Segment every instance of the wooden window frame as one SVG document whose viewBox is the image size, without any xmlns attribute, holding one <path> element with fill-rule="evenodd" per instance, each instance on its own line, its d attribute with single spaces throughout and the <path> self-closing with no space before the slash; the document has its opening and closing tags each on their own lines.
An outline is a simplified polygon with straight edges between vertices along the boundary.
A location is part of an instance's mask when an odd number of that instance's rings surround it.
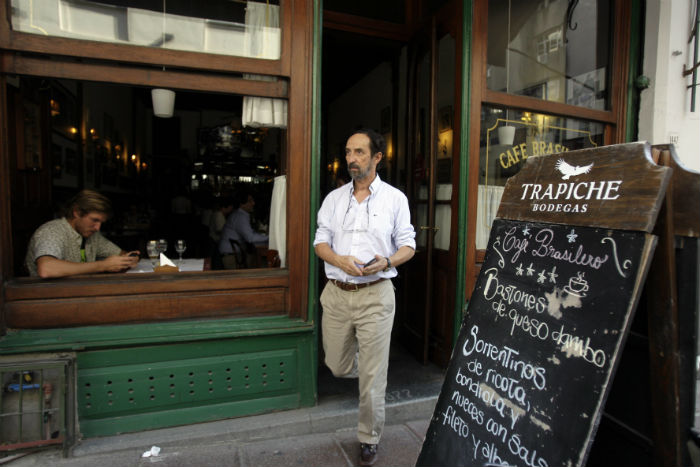
<svg viewBox="0 0 700 467">
<path fill-rule="evenodd" d="M 294 0 L 282 0 L 281 5 L 282 17 L 280 22 L 282 30 L 281 43 L 281 54 L 279 60 L 269 60 L 199 52 L 183 51 L 142 46 L 50 36 L 43 36 L 12 30 L 10 0 L 0 0 L 0 24 L 6 25 L 0 29 L 0 49 L 61 56 L 66 55 L 66 51 L 71 51 L 70 55 L 91 59 L 123 63 L 135 63 L 143 65 L 189 69 L 202 69 L 221 72 L 252 73 L 291 77 L 291 46 L 294 5 Z"/>
<path fill-rule="evenodd" d="M 0 294 L 0 336 L 5 328 L 18 324 L 33 328 L 106 324 L 123 322 L 113 316 L 116 311 L 138 310 L 127 322 L 143 322 L 190 318 L 280 315 L 307 320 L 307 286 L 310 263 L 310 233 L 312 93 L 312 75 L 314 0 L 289 0 L 284 2 L 282 58 L 275 61 L 156 49 L 130 45 L 113 44 L 53 37 L 49 38 L 11 31 L 9 27 L 9 0 L 0 2 L 0 20 L 7 26 L 0 29 L 0 121 L 0 181 L 3 196 L 0 202 L 0 277 L 3 281 L 4 294 Z M 287 268 L 229 272 L 215 271 L 134 277 L 97 275 L 48 280 L 13 277 L 11 207 L 9 188 L 10 149 L 7 142 L 8 118 L 6 75 L 15 73 L 47 77 L 97 81 L 146 86 L 154 86 L 287 98 L 289 106 L 287 136 Z M 247 72 L 276 75 L 282 79 L 276 83 L 244 81 L 239 74 Z M 178 67 L 179 71 L 158 71 L 150 65 Z"/>
<path fill-rule="evenodd" d="M 466 299 L 470 298 L 478 276 L 485 251 L 476 249 L 476 215 L 478 203 L 478 188 L 481 112 L 482 105 L 493 105 L 565 117 L 595 121 L 604 125 L 603 140 L 605 145 L 625 142 L 626 102 L 626 85 L 628 81 L 630 34 L 631 3 L 620 0 L 614 0 L 612 9 L 614 17 L 611 51 L 611 66 L 612 73 L 610 110 L 603 111 L 529 97 L 505 93 L 488 89 L 487 78 L 488 0 L 473 0 L 473 28 L 471 65 L 472 75 L 477 79 L 472 79 L 471 89 L 469 155 L 468 206 L 466 268 Z"/>
</svg>

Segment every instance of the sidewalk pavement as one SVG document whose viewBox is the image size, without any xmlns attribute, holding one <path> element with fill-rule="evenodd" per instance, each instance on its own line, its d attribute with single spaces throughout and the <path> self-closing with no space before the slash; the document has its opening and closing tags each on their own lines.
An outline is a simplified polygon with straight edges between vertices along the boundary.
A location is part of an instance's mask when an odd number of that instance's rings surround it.
<svg viewBox="0 0 700 467">
<path fill-rule="evenodd" d="M 0 459 L 0 465 L 12 467 L 54 466 L 59 467 L 109 467 L 158 465 L 164 467 L 230 466 L 239 467 L 291 466 L 296 465 L 307 467 L 320 466 L 330 467 L 359 465 L 359 443 L 356 437 L 357 413 L 357 398 L 354 393 L 326 397 L 314 407 L 158 430 L 83 440 L 73 448 L 71 457 L 63 458 L 59 449 L 43 450 L 27 454 L 5 463 L 10 458 Z M 414 466 L 439 393 L 439 380 L 417 386 L 387 392 L 386 425 L 379 447 L 376 466 Z M 158 456 L 142 457 L 153 445 L 161 448 Z"/>
<path fill-rule="evenodd" d="M 360 449 L 355 425 L 334 429 L 331 425 L 357 414 L 343 411 L 332 414 L 333 408 L 318 406 L 310 409 L 304 409 L 138 433 L 86 440 L 74 448 L 71 457 L 63 458 L 59 449 L 42 450 L 20 457 L 5 464 L 11 467 L 53 466 L 58 467 L 94 467 L 147 466 L 156 464 L 163 467 L 229 466 L 233 467 L 300 466 L 348 467 L 358 465 Z M 416 463 L 436 398 L 430 398 L 415 403 L 387 405 L 387 420 L 395 422 L 386 426 L 379 447 L 376 467 L 389 466 L 412 466 Z M 153 445 L 161 449 L 157 456 L 142 457 Z M 417 419 L 398 422 L 393 416 L 398 413 L 400 418 L 411 415 Z"/>
</svg>

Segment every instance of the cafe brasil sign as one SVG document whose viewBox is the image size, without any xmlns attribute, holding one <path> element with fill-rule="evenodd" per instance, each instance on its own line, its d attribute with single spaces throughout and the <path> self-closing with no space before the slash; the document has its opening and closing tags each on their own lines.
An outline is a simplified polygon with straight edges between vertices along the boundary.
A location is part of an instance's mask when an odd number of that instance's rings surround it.
<svg viewBox="0 0 700 467">
<path fill-rule="evenodd" d="M 503 169 L 507 169 L 527 160 L 530 157 L 535 157 L 566 152 L 570 150 L 562 144 L 537 140 L 530 141 L 530 150 L 528 153 L 528 144 L 526 143 L 515 145 L 503 152 L 498 156 L 499 163 Z"/>
<path fill-rule="evenodd" d="M 487 129 L 487 158 L 495 158 L 502 170 L 515 169 L 529 158 L 554 154 L 564 153 L 573 149 L 569 146 L 552 140 L 567 141 L 577 140 L 574 150 L 583 147 L 593 147 L 597 146 L 590 131 L 574 128 L 554 126 L 550 124 L 527 121 L 510 120 L 498 118 L 493 126 Z M 500 133 L 508 127 L 512 129 L 509 137 L 504 139 Z M 497 146 L 491 147 L 492 134 L 498 133 Z M 507 149 L 502 149 L 505 145 Z"/>
</svg>

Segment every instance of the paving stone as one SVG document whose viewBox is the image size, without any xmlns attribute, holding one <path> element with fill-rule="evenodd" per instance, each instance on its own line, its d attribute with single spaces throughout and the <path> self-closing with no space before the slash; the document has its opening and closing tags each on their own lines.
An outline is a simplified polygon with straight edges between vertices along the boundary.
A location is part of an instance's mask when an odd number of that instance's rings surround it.
<svg viewBox="0 0 700 467">
<path fill-rule="evenodd" d="M 386 426 L 379 445 L 377 461 L 373 467 L 388 467 L 415 466 L 422 443 L 415 434 L 406 425 L 396 425 L 394 426 Z M 355 432 L 351 433 L 339 433 L 335 435 L 353 465 L 358 465 L 359 461 L 360 445 Z"/>
<path fill-rule="evenodd" d="M 308 435 L 296 437 L 263 441 L 255 443 L 247 443 L 241 447 L 241 467 L 260 467 L 299 466 L 310 467 L 314 466 L 337 467 L 347 467 L 351 465 L 339 445 L 331 436 L 315 435 Z M 211 464 L 215 465 L 226 465 L 224 464 Z"/>
</svg>

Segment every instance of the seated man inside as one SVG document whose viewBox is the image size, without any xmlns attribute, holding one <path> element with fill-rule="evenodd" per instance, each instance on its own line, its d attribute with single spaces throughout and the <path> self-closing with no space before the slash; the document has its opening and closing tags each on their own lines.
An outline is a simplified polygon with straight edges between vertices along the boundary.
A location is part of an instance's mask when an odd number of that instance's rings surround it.
<svg viewBox="0 0 700 467">
<path fill-rule="evenodd" d="M 234 206 L 234 200 L 229 197 L 225 197 L 216 201 L 215 200 L 213 212 L 211 214 L 209 225 L 209 236 L 217 246 L 220 240 L 222 232 L 226 223 L 227 218 L 233 210 Z"/>
<path fill-rule="evenodd" d="M 101 235 L 99 231 L 101 226 L 110 216 L 112 211 L 110 202 L 106 197 L 92 190 L 82 190 L 69 202 L 65 217 L 47 222 L 38 228 L 31 237 L 25 259 L 25 264 L 31 276 L 38 276 L 42 278 L 53 278 L 84 274 L 107 272 L 123 272 L 137 264 L 139 260 L 139 251 L 125 252 Z"/>
<path fill-rule="evenodd" d="M 250 250 L 254 244 L 268 243 L 268 235 L 254 231 L 251 225 L 250 215 L 253 211 L 255 204 L 252 194 L 246 191 L 242 191 L 236 196 L 235 205 L 239 207 L 229 215 L 224 226 L 219 243 L 219 249 L 225 269 L 232 269 L 243 268 L 255 265 L 255 254 Z"/>
</svg>

